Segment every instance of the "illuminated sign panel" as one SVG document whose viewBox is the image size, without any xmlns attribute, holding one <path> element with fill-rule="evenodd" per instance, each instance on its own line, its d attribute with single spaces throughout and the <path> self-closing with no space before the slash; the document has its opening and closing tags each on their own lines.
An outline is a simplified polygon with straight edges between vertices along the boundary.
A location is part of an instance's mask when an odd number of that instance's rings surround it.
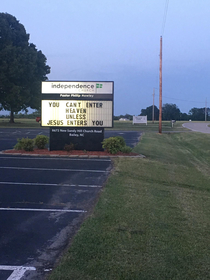
<svg viewBox="0 0 210 280">
<path fill-rule="evenodd" d="M 43 127 L 44 126 L 85 126 L 92 127 L 96 126 L 107 127 L 112 127 L 112 101 L 100 101 L 68 100 L 70 101 L 64 100 L 42 100 L 42 113 L 41 118 Z"/>
<path fill-rule="evenodd" d="M 49 81 L 47 82 L 42 82 L 41 125 L 43 126 L 56 127 L 54 126 L 62 127 L 112 127 L 113 125 L 113 82 L 67 82 Z"/>
</svg>

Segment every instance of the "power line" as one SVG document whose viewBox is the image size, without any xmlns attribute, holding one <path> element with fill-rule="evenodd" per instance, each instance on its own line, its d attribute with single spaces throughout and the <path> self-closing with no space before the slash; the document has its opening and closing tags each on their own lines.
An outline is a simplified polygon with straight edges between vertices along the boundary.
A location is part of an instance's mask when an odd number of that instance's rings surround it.
<svg viewBox="0 0 210 280">
<path fill-rule="evenodd" d="M 167 15 L 169 3 L 169 0 L 166 0 L 165 4 L 165 8 L 163 18 L 162 28 L 162 32 L 161 33 L 163 37 L 166 22 Z"/>
<path fill-rule="evenodd" d="M 184 102 L 199 103 L 205 103 L 202 101 L 188 100 L 181 99 L 170 97 L 168 97 L 164 95 L 163 98 L 166 99 L 170 99 Z M 160 96 L 158 94 L 155 96 Z"/>
<path fill-rule="evenodd" d="M 191 100 L 177 99 L 179 98 L 168 97 L 164 95 L 164 98 L 169 99 L 171 99 L 185 102 L 199 103 L 204 103 L 200 101 Z"/>
<path fill-rule="evenodd" d="M 199 103 L 206 103 L 202 101 L 200 101 L 191 100 L 187 99 L 189 100 L 176 98 L 165 96 L 164 94 L 163 98 L 166 99 L 170 99 L 184 102 Z M 160 96 L 158 95 L 160 94 L 156 94 L 156 97 Z"/>
</svg>

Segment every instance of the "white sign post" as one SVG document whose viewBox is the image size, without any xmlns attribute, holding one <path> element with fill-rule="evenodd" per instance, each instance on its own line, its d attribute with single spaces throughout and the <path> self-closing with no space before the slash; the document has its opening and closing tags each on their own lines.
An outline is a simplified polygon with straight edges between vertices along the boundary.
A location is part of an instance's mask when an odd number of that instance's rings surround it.
<svg viewBox="0 0 210 280">
<path fill-rule="evenodd" d="M 147 116 L 133 116 L 133 126 L 134 124 L 138 124 L 145 123 L 147 126 Z"/>
</svg>

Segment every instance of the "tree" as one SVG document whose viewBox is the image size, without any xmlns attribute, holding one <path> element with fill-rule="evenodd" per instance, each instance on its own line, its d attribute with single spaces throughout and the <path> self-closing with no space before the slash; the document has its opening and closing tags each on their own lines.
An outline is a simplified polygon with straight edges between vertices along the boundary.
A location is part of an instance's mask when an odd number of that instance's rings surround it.
<svg viewBox="0 0 210 280">
<path fill-rule="evenodd" d="M 152 117 L 153 105 L 150 106 L 145 109 L 142 109 L 141 112 L 140 116 L 147 116 L 147 120 L 152 120 Z M 158 120 L 159 118 L 159 110 L 155 105 L 154 107 L 154 120 Z"/>
<path fill-rule="evenodd" d="M 180 113 L 180 120 L 183 121 L 188 121 L 190 118 L 188 114 L 184 113 Z"/>
<path fill-rule="evenodd" d="M 189 112 L 189 116 L 191 120 L 196 121 L 204 121 L 205 119 L 205 108 L 194 108 L 196 107 L 192 108 Z M 210 108 L 207 108 L 207 120 L 209 119 L 210 113 Z"/>
<path fill-rule="evenodd" d="M 162 119 L 165 120 L 180 120 L 180 113 L 181 113 L 179 108 L 178 108 L 176 104 L 171 104 L 167 103 L 163 105 L 162 110 Z"/>
<path fill-rule="evenodd" d="M 37 110 L 40 106 L 41 81 L 47 80 L 46 75 L 50 73 L 50 67 L 46 63 L 46 58 L 42 52 L 37 50 L 35 45 L 29 42 L 29 34 L 27 34 L 23 25 L 12 15 L 5 13 L 0 13 L 0 110 L 4 109 L 10 111 L 10 122 L 14 122 L 14 113 L 17 113 L 22 110 L 28 110 L 25 108 L 30 107 Z"/>
</svg>

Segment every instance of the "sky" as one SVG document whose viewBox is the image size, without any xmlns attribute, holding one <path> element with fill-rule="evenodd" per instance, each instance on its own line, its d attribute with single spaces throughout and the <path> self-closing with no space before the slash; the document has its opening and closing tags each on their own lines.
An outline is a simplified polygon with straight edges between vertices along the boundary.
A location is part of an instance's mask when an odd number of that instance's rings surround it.
<svg viewBox="0 0 210 280">
<path fill-rule="evenodd" d="M 1 0 L 0 12 L 8 13 L 16 17 L 30 35 L 30 42 L 36 45 L 37 49 L 42 51 L 47 59 L 47 63 L 51 68 L 51 72 L 48 76 L 48 80 L 85 81 L 114 81 L 114 115 L 139 115 L 141 110 L 153 104 L 153 90 L 155 90 L 155 105 L 159 108 L 159 68 L 160 38 L 162 35 L 163 45 L 163 59 L 162 64 L 163 74 L 162 86 L 163 104 L 168 103 L 176 104 L 182 113 L 188 113 L 192 107 L 203 108 L 207 101 L 207 106 L 210 107 L 210 33 L 209 29 L 210 23 L 210 1 L 206 0 L 128 0 L 40 0 L 33 1 L 29 0 Z"/>
</svg>

